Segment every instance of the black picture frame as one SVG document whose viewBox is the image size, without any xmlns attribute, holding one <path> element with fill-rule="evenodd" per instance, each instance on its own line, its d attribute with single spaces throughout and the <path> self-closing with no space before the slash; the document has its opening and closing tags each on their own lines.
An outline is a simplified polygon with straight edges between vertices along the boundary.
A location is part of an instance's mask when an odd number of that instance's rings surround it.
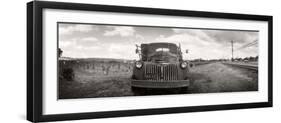
<svg viewBox="0 0 281 123">
<path fill-rule="evenodd" d="M 273 78 L 272 69 L 273 52 L 272 48 L 273 44 L 273 16 L 240 14 L 226 13 L 209 12 L 195 11 L 177 10 L 165 9 L 151 8 L 131 7 L 120 6 L 98 5 L 88 4 L 72 3 L 54 2 L 38 1 L 34 1 L 27 3 L 27 120 L 34 122 L 57 121 L 69 120 L 88 119 L 99 118 L 116 117 L 159 114 L 182 113 L 188 112 L 211 111 L 218 110 L 241 109 L 250 108 L 269 107 L 273 107 L 273 100 L 272 89 L 273 85 L 272 78 Z M 200 106 L 182 107 L 166 107 L 154 109 L 124 110 L 120 111 L 93 112 L 89 113 L 82 112 L 80 113 L 63 114 L 51 115 L 43 115 L 42 111 L 43 107 L 42 82 L 42 73 L 43 69 L 42 64 L 42 34 L 43 27 L 42 24 L 43 13 L 42 10 L 46 8 L 54 9 L 77 10 L 109 12 L 140 14 L 160 15 L 177 16 L 199 17 L 208 18 L 213 18 L 243 20 L 249 20 L 264 21 L 268 22 L 268 101 L 264 102 L 250 103 L 233 104 L 215 105 Z"/>
</svg>

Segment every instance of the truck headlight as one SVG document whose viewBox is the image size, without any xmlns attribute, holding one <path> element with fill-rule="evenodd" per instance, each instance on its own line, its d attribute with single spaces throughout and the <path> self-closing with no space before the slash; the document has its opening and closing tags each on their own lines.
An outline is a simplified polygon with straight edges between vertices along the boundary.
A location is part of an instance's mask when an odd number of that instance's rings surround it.
<svg viewBox="0 0 281 123">
<path fill-rule="evenodd" d="M 181 68 L 185 69 L 188 65 L 188 63 L 187 62 L 183 62 L 180 64 Z"/>
<path fill-rule="evenodd" d="M 143 65 L 141 62 L 136 62 L 135 64 L 136 68 L 140 69 Z"/>
</svg>

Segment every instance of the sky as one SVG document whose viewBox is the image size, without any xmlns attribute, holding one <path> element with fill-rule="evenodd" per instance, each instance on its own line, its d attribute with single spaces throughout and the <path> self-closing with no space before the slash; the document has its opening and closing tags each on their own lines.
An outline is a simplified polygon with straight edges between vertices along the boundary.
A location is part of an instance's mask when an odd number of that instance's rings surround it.
<svg viewBox="0 0 281 123">
<path fill-rule="evenodd" d="M 115 25 L 87 24 L 63 23 L 59 23 L 58 42 L 59 46 L 63 51 L 62 57 L 83 58 L 105 58 L 128 59 L 138 59 L 138 55 L 135 54 L 136 44 L 139 45 L 143 43 L 164 42 L 174 43 L 178 45 L 180 44 L 183 52 L 188 49 L 188 54 L 184 53 L 183 55 L 184 59 L 189 60 L 202 58 L 203 59 L 227 59 L 231 58 L 231 41 L 233 41 L 234 58 L 241 57 L 258 56 L 258 31 L 225 30 L 180 28 L 164 27 L 131 26 Z"/>
</svg>

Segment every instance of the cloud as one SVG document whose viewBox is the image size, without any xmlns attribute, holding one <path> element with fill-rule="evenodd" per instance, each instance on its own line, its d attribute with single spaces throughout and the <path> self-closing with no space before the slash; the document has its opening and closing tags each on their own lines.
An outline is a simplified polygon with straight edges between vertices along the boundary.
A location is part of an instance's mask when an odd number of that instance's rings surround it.
<svg viewBox="0 0 281 123">
<path fill-rule="evenodd" d="M 94 37 L 88 37 L 80 39 L 83 41 L 87 41 L 94 42 L 98 41 L 98 39 Z"/>
<path fill-rule="evenodd" d="M 210 45 L 211 42 L 206 41 L 201 39 L 200 37 L 196 36 L 186 33 L 182 33 L 180 34 L 176 34 L 166 37 L 162 35 L 160 35 L 157 39 L 156 37 L 155 42 L 165 42 L 176 43 L 180 43 L 184 45 L 195 45 L 199 47 L 201 46 L 205 46 Z"/>
<path fill-rule="evenodd" d="M 76 32 L 84 33 L 86 32 L 90 32 L 92 30 L 97 30 L 97 28 L 92 27 L 94 26 L 88 25 L 83 25 L 81 24 L 79 25 L 64 26 L 60 26 L 59 31 L 60 35 L 70 35 Z"/>
<path fill-rule="evenodd" d="M 180 34 L 182 34 L 183 33 L 192 35 L 202 39 L 203 40 L 207 41 L 211 41 L 222 44 L 228 44 L 232 41 L 239 44 L 239 45 L 245 43 L 249 43 L 253 41 L 258 39 L 258 32 L 237 31 L 225 30 L 208 30 L 190 29 L 173 29 L 174 32 Z"/>
<path fill-rule="evenodd" d="M 80 40 L 81 41 L 75 40 L 71 41 L 60 42 L 60 47 L 63 51 L 63 56 L 71 57 L 76 58 L 108 58 L 127 59 L 137 59 L 138 55 L 135 54 L 135 49 L 134 45 L 130 44 L 126 44 L 112 43 L 108 44 L 100 43 L 97 41 L 95 45 L 86 45 Z"/>
<path fill-rule="evenodd" d="M 69 47 L 74 45 L 74 42 L 68 41 L 62 41 L 60 42 L 59 43 L 59 47 Z"/>
<path fill-rule="evenodd" d="M 209 59 L 216 58 L 219 56 L 224 56 L 225 54 L 225 53 L 222 46 L 221 48 L 218 44 L 207 41 L 202 38 L 200 38 L 196 33 L 196 35 L 188 33 L 177 33 L 175 34 L 170 36 L 164 37 L 166 36 L 161 35 L 157 38 L 156 38 L 154 42 L 165 42 L 174 43 L 178 45 L 181 44 L 181 49 L 183 52 L 187 49 L 190 51 L 189 54 L 183 54 L 183 57 L 186 59 L 193 59 L 202 58 Z"/>
<path fill-rule="evenodd" d="M 109 45 L 107 49 L 109 49 L 105 52 L 108 54 L 110 54 L 109 56 L 114 58 L 127 59 L 137 59 L 138 57 L 137 53 L 136 55 L 135 52 L 135 45 L 129 44 L 115 44 L 113 43 Z M 107 56 L 102 56 L 105 57 L 109 57 Z"/>
<path fill-rule="evenodd" d="M 86 38 L 81 38 L 79 41 L 79 45 L 85 47 L 90 47 L 100 42 L 98 42 L 99 40 L 97 38 L 93 37 L 84 37 Z"/>
<path fill-rule="evenodd" d="M 225 44 L 231 42 L 229 41 L 234 41 L 236 43 L 241 44 L 253 42 L 253 41 L 258 39 L 258 32 L 254 32 L 238 31 L 230 31 L 214 30 L 204 30 L 205 34 L 208 35 L 208 36 L 213 38 L 214 40 L 215 41 L 219 43 Z"/>
<path fill-rule="evenodd" d="M 95 37 L 87 37 L 83 38 L 75 38 L 68 40 L 60 40 L 59 45 L 59 47 L 65 48 L 67 47 L 71 47 L 70 49 L 76 48 L 83 47 L 88 48 L 86 47 L 91 47 L 99 43 L 99 40 Z"/>
<path fill-rule="evenodd" d="M 174 33 L 173 35 L 167 36 L 160 35 L 159 37 L 155 39 L 155 42 L 169 42 L 180 43 L 182 48 L 182 50 L 189 49 L 190 53 L 186 55 L 184 55 L 184 58 L 189 59 L 195 59 L 200 58 L 207 59 L 230 58 L 231 56 L 231 45 L 230 41 L 234 40 L 234 49 L 236 49 L 242 46 L 252 42 L 256 40 L 258 37 L 258 32 L 235 31 L 215 30 L 205 30 L 185 29 L 172 29 Z M 246 49 L 239 50 L 235 50 L 234 55 L 236 57 L 243 57 L 254 56 L 258 55 L 258 45 L 255 45 L 251 47 L 247 47 Z"/>
<path fill-rule="evenodd" d="M 175 33 L 180 34 L 187 34 L 191 36 L 197 37 L 205 41 L 210 41 L 208 42 L 213 41 L 215 40 L 210 36 L 205 33 L 204 30 L 192 29 L 172 29 Z"/>
<path fill-rule="evenodd" d="M 112 30 L 106 30 L 104 34 L 104 36 L 114 36 L 118 35 L 122 37 L 123 37 L 133 36 L 135 33 L 135 31 L 133 27 L 121 26 L 114 26 L 116 27 L 112 27 L 111 26 Z"/>
<path fill-rule="evenodd" d="M 142 40 L 146 39 L 141 35 L 139 34 L 135 34 L 135 38 L 138 40 L 144 41 Z"/>
<path fill-rule="evenodd" d="M 61 26 L 60 24 L 60 32 L 59 43 L 59 47 L 64 51 L 63 56 L 74 57 L 78 58 L 81 57 L 119 58 L 130 59 L 135 59 L 139 56 L 135 54 L 135 44 L 158 42 L 165 42 L 174 43 L 178 45 L 180 42 L 183 53 L 186 49 L 190 50 L 188 54 L 183 54 L 184 59 L 194 59 L 201 58 L 206 59 L 231 58 L 231 45 L 230 41 L 233 40 L 234 42 L 234 49 L 236 49 L 258 39 L 258 32 L 238 31 L 213 30 L 193 29 L 179 29 L 148 27 L 113 26 L 99 25 L 64 24 Z M 236 58 L 237 57 L 243 57 L 254 56 L 258 55 L 258 46 L 256 45 L 254 46 L 239 50 L 235 50 L 234 54 Z"/>
</svg>

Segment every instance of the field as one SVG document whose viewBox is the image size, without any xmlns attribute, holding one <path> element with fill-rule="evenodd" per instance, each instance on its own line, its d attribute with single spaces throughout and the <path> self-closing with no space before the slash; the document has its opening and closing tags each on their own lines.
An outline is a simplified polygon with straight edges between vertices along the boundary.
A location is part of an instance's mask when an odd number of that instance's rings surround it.
<svg viewBox="0 0 281 123">
<path fill-rule="evenodd" d="M 69 60 L 59 60 L 59 95 L 59 99 L 89 98 L 100 97 L 107 97 L 130 96 L 148 95 L 171 94 L 178 94 L 179 92 L 174 89 L 163 89 L 151 90 L 145 89 L 143 93 L 134 93 L 131 91 L 130 80 L 132 73 L 133 65 L 133 61 L 127 60 L 105 59 L 73 59 Z M 250 91 L 257 91 L 258 87 L 258 77 L 257 71 L 254 71 L 246 69 L 229 66 L 219 62 L 197 65 L 191 69 L 190 77 L 191 81 L 191 85 L 185 93 L 204 93 L 227 92 Z"/>
<path fill-rule="evenodd" d="M 191 73 L 192 85 L 189 89 L 190 89 L 190 93 L 201 93 L 220 92 L 227 92 L 248 91 L 257 91 L 258 89 L 258 75 L 257 71 L 250 70 L 226 65 L 218 62 L 216 62 L 195 67 L 191 69 Z"/>
<path fill-rule="evenodd" d="M 60 61 L 59 74 L 60 72 L 59 87 L 59 99 L 74 98 L 102 97 L 115 96 L 128 96 L 133 95 L 130 89 L 130 84 L 129 80 L 132 74 L 133 65 L 132 61 L 125 60 L 105 59 L 80 59 L 76 60 L 64 60 Z M 65 70 L 69 70 L 73 70 L 74 75 L 72 79 L 66 79 L 65 77 L 61 77 Z"/>
</svg>

